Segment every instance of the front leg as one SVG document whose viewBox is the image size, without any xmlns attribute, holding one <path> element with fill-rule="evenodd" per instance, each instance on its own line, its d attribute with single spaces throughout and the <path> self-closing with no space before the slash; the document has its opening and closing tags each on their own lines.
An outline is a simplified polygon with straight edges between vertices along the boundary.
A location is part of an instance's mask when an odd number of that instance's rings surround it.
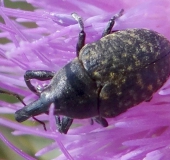
<svg viewBox="0 0 170 160">
<path fill-rule="evenodd" d="M 54 74 L 54 72 L 42 70 L 34 70 L 36 71 L 32 70 L 28 70 L 28 72 L 27 70 L 24 76 L 24 79 L 27 86 L 31 91 L 38 95 L 39 95 L 39 93 L 36 88 L 32 85 L 30 80 L 32 79 L 36 79 L 42 81 L 49 80 L 53 78 Z"/>
<path fill-rule="evenodd" d="M 122 16 L 122 15 L 124 11 L 122 8 L 121 11 L 117 14 L 112 17 L 109 21 L 106 28 L 104 30 L 102 34 L 102 38 L 103 37 L 111 33 L 113 27 L 115 23 L 115 20 L 121 16 Z"/>
<path fill-rule="evenodd" d="M 62 119 L 61 121 L 59 116 L 56 116 L 56 121 L 57 127 L 59 132 L 62 133 L 67 134 L 68 131 L 71 125 L 72 125 L 73 119 L 65 116 L 62 117 Z"/>
</svg>

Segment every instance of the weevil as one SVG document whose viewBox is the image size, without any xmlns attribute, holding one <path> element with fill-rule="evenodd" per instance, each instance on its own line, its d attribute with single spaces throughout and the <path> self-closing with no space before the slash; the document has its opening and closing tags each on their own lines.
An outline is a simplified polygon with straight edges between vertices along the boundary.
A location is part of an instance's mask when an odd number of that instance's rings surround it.
<svg viewBox="0 0 170 160">
<path fill-rule="evenodd" d="M 15 117 L 18 122 L 22 122 L 33 116 L 48 112 L 49 106 L 53 103 L 55 107 L 55 112 L 58 129 L 62 133 L 66 134 L 70 127 L 74 119 L 80 119 L 91 118 L 106 128 L 108 124 L 105 118 L 112 118 L 124 112 L 129 108 L 134 106 L 144 101 L 148 101 L 157 90 L 161 88 L 168 78 L 170 73 L 170 42 L 160 34 L 154 31 L 146 29 L 130 29 L 112 32 L 113 27 L 116 19 L 122 15 L 123 11 L 122 9 L 118 14 L 114 15 L 109 21 L 107 26 L 102 34 L 102 38 L 95 42 L 85 45 L 85 39 L 86 35 L 84 29 L 84 25 L 82 19 L 75 13 L 71 14 L 78 23 L 80 28 L 76 49 L 77 57 L 62 68 L 59 72 L 55 73 L 50 71 L 38 70 L 34 71 L 30 70 L 26 71 L 24 78 L 27 86 L 33 92 L 39 96 L 38 100 L 35 101 L 15 112 Z M 31 83 L 30 79 L 45 80 L 52 80 L 40 93 Z M 61 121 L 59 115 L 63 116 Z"/>
</svg>

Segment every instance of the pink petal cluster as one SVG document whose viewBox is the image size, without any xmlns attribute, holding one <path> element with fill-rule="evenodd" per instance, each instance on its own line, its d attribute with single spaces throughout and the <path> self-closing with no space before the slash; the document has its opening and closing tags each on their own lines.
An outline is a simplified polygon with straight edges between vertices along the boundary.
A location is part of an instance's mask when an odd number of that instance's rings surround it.
<svg viewBox="0 0 170 160">
<path fill-rule="evenodd" d="M 6 38 L 8 43 L 0 44 L 0 87 L 7 90 L 18 94 L 25 97 L 23 101 L 27 104 L 36 99 L 36 96 L 28 90 L 24 82 L 23 76 L 26 70 L 44 70 L 57 71 L 70 61 L 76 56 L 75 51 L 79 30 L 78 24 L 71 16 L 71 12 L 76 12 L 83 18 L 87 35 L 86 43 L 94 42 L 99 39 L 104 28 L 111 17 L 122 9 L 125 10 L 124 15 L 117 20 L 113 30 L 120 30 L 130 28 L 146 28 L 154 30 L 160 33 L 170 40 L 170 0 L 139 0 L 135 1 L 129 0 L 112 0 L 108 1 L 98 0 L 74 0 L 70 1 L 54 0 L 28 0 L 26 1 L 36 8 L 32 11 L 28 11 L 17 9 L 13 9 L 5 7 L 3 1 L 1 0 L 0 14 L 4 21 L 0 23 L 0 38 Z M 52 144 L 35 153 L 35 157 L 30 156 L 14 146 L 0 133 L 0 139 L 13 150 L 25 159 L 33 160 L 42 155 L 56 148 L 60 148 L 63 154 L 58 157 L 54 157 L 54 159 L 76 159 L 99 160 L 103 159 L 122 160 L 169 160 L 170 153 L 170 81 L 169 79 L 166 84 L 155 94 L 150 102 L 145 102 L 128 110 L 128 111 L 113 119 L 108 119 L 109 127 L 104 128 L 96 124 L 91 126 L 88 120 L 75 120 L 73 124 L 81 124 L 69 130 L 67 135 L 60 134 L 56 129 L 55 120 L 53 114 L 53 106 L 51 106 L 49 116 L 45 115 L 41 115 L 37 117 L 42 120 L 49 119 L 49 124 L 46 132 L 41 126 L 36 127 L 30 127 L 0 117 L 0 125 L 6 126 L 10 128 L 14 129 L 13 135 L 17 136 L 26 134 L 38 136 L 55 141 Z M 9 113 L 13 114 L 17 110 L 23 107 L 22 103 L 10 104 L 0 100 L 0 113 L 4 114 Z M 24 23 L 33 23 L 35 27 L 30 28 Z M 34 85 L 45 85 L 41 82 L 33 81 Z"/>
</svg>

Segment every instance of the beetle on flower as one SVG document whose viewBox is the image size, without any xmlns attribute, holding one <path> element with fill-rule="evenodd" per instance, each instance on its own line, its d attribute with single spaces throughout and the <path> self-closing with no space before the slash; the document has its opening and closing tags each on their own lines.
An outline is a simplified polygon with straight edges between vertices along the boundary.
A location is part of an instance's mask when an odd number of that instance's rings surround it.
<svg viewBox="0 0 170 160">
<path fill-rule="evenodd" d="M 116 36 L 129 28 L 147 28 L 146 32 L 152 30 L 162 34 L 168 39 L 170 38 L 169 31 L 169 9 L 170 4 L 168 0 L 143 1 L 136 1 L 133 3 L 124 0 L 107 2 L 98 0 L 91 1 L 85 0 L 81 1 L 58 1 L 44 0 L 40 2 L 32 0 L 31 4 L 37 7 L 34 11 L 13 10 L 9 8 L 1 7 L 0 13 L 4 20 L 5 24 L 0 25 L 1 29 L 6 31 L 0 33 L 2 37 L 7 36 L 10 42 L 1 46 L 1 63 L 0 86 L 5 89 L 18 94 L 24 97 L 24 102 L 29 105 L 31 102 L 35 101 L 40 97 L 31 93 L 25 86 L 23 76 L 26 70 L 46 70 L 59 73 L 58 70 L 75 58 L 75 46 L 77 42 L 77 37 L 79 30 L 74 19 L 69 14 L 75 12 L 82 16 L 85 24 L 84 30 L 87 34 L 86 39 L 86 44 L 96 44 L 99 39 L 109 19 L 123 7 L 125 10 L 125 14 L 116 20 L 113 30 L 118 31 L 114 33 Z M 36 153 L 36 156 L 41 156 L 43 154 L 59 147 L 62 151 L 66 158 L 62 154 L 58 159 L 71 159 L 93 159 L 132 159 L 161 159 L 168 160 L 169 158 L 169 116 L 169 82 L 167 82 L 164 87 L 159 93 L 164 95 L 155 94 L 150 102 L 145 102 L 114 118 L 108 118 L 109 127 L 104 128 L 97 124 L 89 125 L 89 120 L 81 120 L 75 119 L 73 124 L 82 124 L 77 127 L 70 127 L 68 135 L 63 135 L 56 131 L 56 122 L 53 115 L 52 109 L 53 105 L 49 109 L 49 116 L 43 114 L 37 118 L 43 121 L 49 117 L 49 126 L 47 122 L 47 132 L 43 130 L 41 126 L 37 126 L 29 127 L 23 124 L 10 121 L 1 117 L 0 124 L 15 129 L 14 135 L 31 134 L 48 139 L 53 139 L 55 142 Z M 23 108 L 23 104 L 11 104 L 1 101 L 2 108 L 1 113 L 10 113 Z M 13 146 L 1 136 L 1 140 L 25 159 L 32 159 L 27 155 L 22 153 L 14 146 Z M 36 23 L 36 28 L 28 28 L 23 25 L 28 20 Z M 159 84 L 153 82 L 147 85 L 143 79 L 148 95 L 151 89 L 155 87 L 150 84 Z M 43 82 L 43 87 L 38 87 L 38 93 L 44 90 L 48 85 Z M 36 87 L 35 80 L 30 81 Z M 110 78 L 116 76 L 112 72 Z M 152 97 L 148 96 L 145 100 L 147 101 Z M 10 17 L 18 17 L 15 19 L 10 19 Z M 63 142 L 67 149 L 60 143 Z M 130 65 L 125 69 L 131 69 Z M 96 74 L 92 76 L 97 76 L 100 74 Z M 109 97 L 106 94 L 105 98 Z M 41 86 L 42 83 L 38 82 Z"/>
<path fill-rule="evenodd" d="M 77 53 L 77 57 L 57 73 L 43 70 L 26 71 L 24 78 L 27 85 L 30 90 L 39 96 L 39 99 L 19 110 L 15 112 L 17 122 L 22 122 L 33 116 L 48 112 L 50 104 L 55 103 L 55 115 L 64 115 L 61 121 L 59 116 L 57 116 L 57 125 L 60 132 L 66 134 L 71 125 L 74 117 L 75 119 L 91 118 L 106 128 L 108 124 L 104 117 L 109 118 L 117 116 L 127 110 L 127 109 L 151 98 L 152 94 L 154 93 L 165 83 L 169 76 L 170 72 L 170 42 L 165 38 L 159 34 L 153 31 L 144 29 L 131 29 L 122 31 L 118 31 L 111 34 L 115 20 L 123 14 L 123 8 L 119 13 L 111 18 L 99 41 L 84 46 L 85 42 L 85 38 L 84 25 L 81 18 L 75 13 L 72 14 L 74 18 L 78 21 L 81 31 L 80 29 L 79 37 L 76 49 Z M 50 84 L 44 87 L 40 93 L 31 83 L 29 79 L 37 79 L 42 81 L 47 80 L 51 80 Z"/>
</svg>

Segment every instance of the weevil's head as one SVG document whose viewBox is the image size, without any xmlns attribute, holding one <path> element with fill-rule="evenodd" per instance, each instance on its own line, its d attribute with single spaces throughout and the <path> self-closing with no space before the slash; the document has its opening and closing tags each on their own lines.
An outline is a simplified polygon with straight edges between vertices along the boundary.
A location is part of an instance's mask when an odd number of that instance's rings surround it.
<svg viewBox="0 0 170 160">
<path fill-rule="evenodd" d="M 53 78 L 49 86 L 47 87 L 45 92 L 51 93 L 49 94 L 45 94 L 48 95 L 52 99 L 55 106 L 55 114 L 58 115 L 63 115 L 72 118 L 77 118 L 79 119 L 92 117 L 98 115 L 98 108 L 97 110 L 98 104 L 97 106 L 98 89 L 96 83 L 91 79 L 78 58 L 75 58 L 74 60 L 69 63 L 58 72 Z"/>
</svg>

